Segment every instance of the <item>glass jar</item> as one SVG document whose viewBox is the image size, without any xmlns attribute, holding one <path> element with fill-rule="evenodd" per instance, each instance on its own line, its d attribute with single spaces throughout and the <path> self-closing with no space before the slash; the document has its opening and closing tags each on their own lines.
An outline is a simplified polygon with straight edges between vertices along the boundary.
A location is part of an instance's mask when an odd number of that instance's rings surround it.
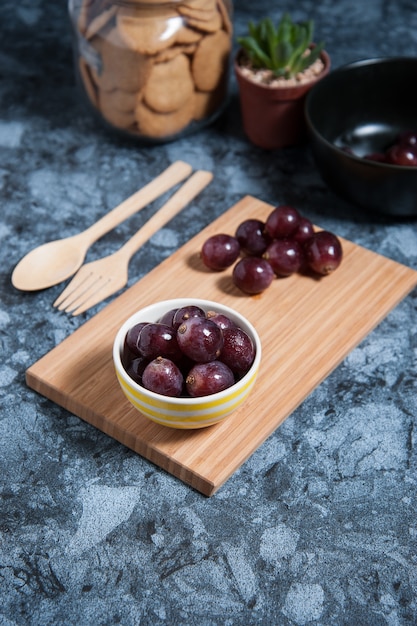
<svg viewBox="0 0 417 626">
<path fill-rule="evenodd" d="M 151 143 L 159 143 L 176 138 L 210 123 L 221 113 L 227 101 L 230 59 L 232 44 L 232 4 L 227 0 L 99 0 L 69 0 L 68 6 L 73 30 L 76 73 L 82 91 L 101 119 L 113 128 Z"/>
</svg>

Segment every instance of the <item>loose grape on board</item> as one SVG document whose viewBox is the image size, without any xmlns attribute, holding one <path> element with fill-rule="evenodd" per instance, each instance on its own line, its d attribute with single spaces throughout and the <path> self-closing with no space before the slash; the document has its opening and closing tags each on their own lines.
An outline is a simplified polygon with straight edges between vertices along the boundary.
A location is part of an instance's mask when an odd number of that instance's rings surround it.
<svg viewBox="0 0 417 626">
<path fill-rule="evenodd" d="M 237 228 L 234 236 L 222 233 L 213 235 L 204 242 L 200 255 L 203 262 L 209 269 L 224 270 L 233 265 L 232 280 L 235 286 L 248 295 L 255 295 L 263 292 L 270 286 L 275 277 L 283 278 L 299 272 L 312 273 L 317 276 L 325 276 L 336 270 L 342 261 L 343 252 L 341 243 L 337 236 L 328 231 L 315 231 L 313 224 L 296 209 L 288 205 L 279 205 L 272 210 L 264 222 L 256 217 L 242 221 Z M 233 254 L 229 251 L 233 248 Z"/>
</svg>

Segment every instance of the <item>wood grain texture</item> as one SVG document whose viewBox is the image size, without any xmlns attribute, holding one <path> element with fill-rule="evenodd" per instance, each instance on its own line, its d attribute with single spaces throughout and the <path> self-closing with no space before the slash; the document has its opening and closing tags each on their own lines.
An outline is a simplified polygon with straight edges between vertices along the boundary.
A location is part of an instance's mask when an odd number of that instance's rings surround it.
<svg viewBox="0 0 417 626">
<path fill-rule="evenodd" d="M 234 233 L 241 221 L 250 217 L 265 219 L 273 207 L 251 196 L 246 196 L 164 262 L 122 294 L 26 371 L 26 379 L 28 386 L 91 424 L 207 496 L 212 495 L 309 394 L 344 358 L 417 284 L 417 271 L 342 239 L 344 258 L 342 264 L 334 274 L 319 280 L 298 275 L 275 281 L 267 291 L 256 297 L 245 296 L 232 285 L 231 270 L 216 274 L 205 269 L 198 256 L 206 237 L 219 232 Z M 263 347 L 263 357 L 256 385 L 245 405 L 220 424 L 204 429 L 191 431 L 175 430 L 154 424 L 131 407 L 118 386 L 112 363 L 112 343 L 118 328 L 136 310 L 155 301 L 177 297 L 194 297 L 219 301 L 234 308 L 247 317 L 257 328 Z"/>
</svg>

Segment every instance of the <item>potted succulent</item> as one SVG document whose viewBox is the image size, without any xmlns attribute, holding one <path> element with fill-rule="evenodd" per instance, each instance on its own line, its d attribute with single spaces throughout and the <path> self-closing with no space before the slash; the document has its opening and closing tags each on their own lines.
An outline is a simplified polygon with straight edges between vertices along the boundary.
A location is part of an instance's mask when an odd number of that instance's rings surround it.
<svg viewBox="0 0 417 626">
<path fill-rule="evenodd" d="M 304 114 L 304 105 L 306 94 L 316 82 L 325 76 L 330 70 L 330 58 L 323 48 L 324 43 L 314 44 L 313 39 L 314 24 L 312 20 L 298 23 L 293 22 L 289 14 L 285 13 L 277 25 L 268 17 L 263 19 L 257 24 L 250 22 L 248 26 L 248 35 L 237 39 L 240 46 L 235 59 L 234 67 L 239 89 L 243 125 L 246 135 L 257 146 L 267 149 L 280 148 L 298 143 L 305 138 L 306 130 Z"/>
</svg>

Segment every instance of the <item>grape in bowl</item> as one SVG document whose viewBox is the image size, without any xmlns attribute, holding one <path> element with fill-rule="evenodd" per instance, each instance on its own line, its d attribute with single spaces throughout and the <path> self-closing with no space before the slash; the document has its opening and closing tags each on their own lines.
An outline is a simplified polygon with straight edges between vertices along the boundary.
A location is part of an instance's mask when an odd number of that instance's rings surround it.
<svg viewBox="0 0 417 626">
<path fill-rule="evenodd" d="M 128 318 L 120 328 L 115 338 L 113 348 L 113 358 L 116 374 L 123 393 L 132 405 L 142 414 L 157 424 L 179 429 L 197 429 L 213 425 L 223 420 L 243 404 L 254 386 L 258 374 L 261 357 L 261 343 L 258 333 L 252 324 L 238 312 L 225 305 L 213 301 L 194 298 L 179 298 L 159 302 L 143 308 Z M 144 387 L 139 381 L 143 373 L 136 364 L 128 373 L 124 359 L 126 340 L 129 332 L 143 323 L 151 324 L 166 320 L 167 314 L 171 311 L 191 306 L 200 308 L 206 313 L 215 311 L 217 318 L 230 320 L 250 338 L 254 349 L 254 357 L 249 369 L 243 375 L 235 377 L 235 382 L 221 391 L 193 397 L 187 395 L 173 396 L 165 395 Z M 201 377 L 201 370 L 209 372 L 212 363 L 217 361 L 210 360 L 206 368 L 197 367 L 195 373 L 195 385 L 205 386 L 204 373 Z M 153 363 L 153 367 L 164 367 L 165 363 Z M 180 324 L 178 330 L 185 324 Z M 152 379 L 152 370 L 149 375 Z"/>
<path fill-rule="evenodd" d="M 404 136 L 415 137 L 417 130 L 417 91 L 412 89 L 417 71 L 417 57 L 388 57 L 357 61 L 335 69 L 309 92 L 306 102 L 305 112 L 310 142 L 314 159 L 322 178 L 336 195 L 369 212 L 397 217 L 417 216 L 417 151 L 412 143 L 405 152 L 393 147 Z"/>
</svg>

